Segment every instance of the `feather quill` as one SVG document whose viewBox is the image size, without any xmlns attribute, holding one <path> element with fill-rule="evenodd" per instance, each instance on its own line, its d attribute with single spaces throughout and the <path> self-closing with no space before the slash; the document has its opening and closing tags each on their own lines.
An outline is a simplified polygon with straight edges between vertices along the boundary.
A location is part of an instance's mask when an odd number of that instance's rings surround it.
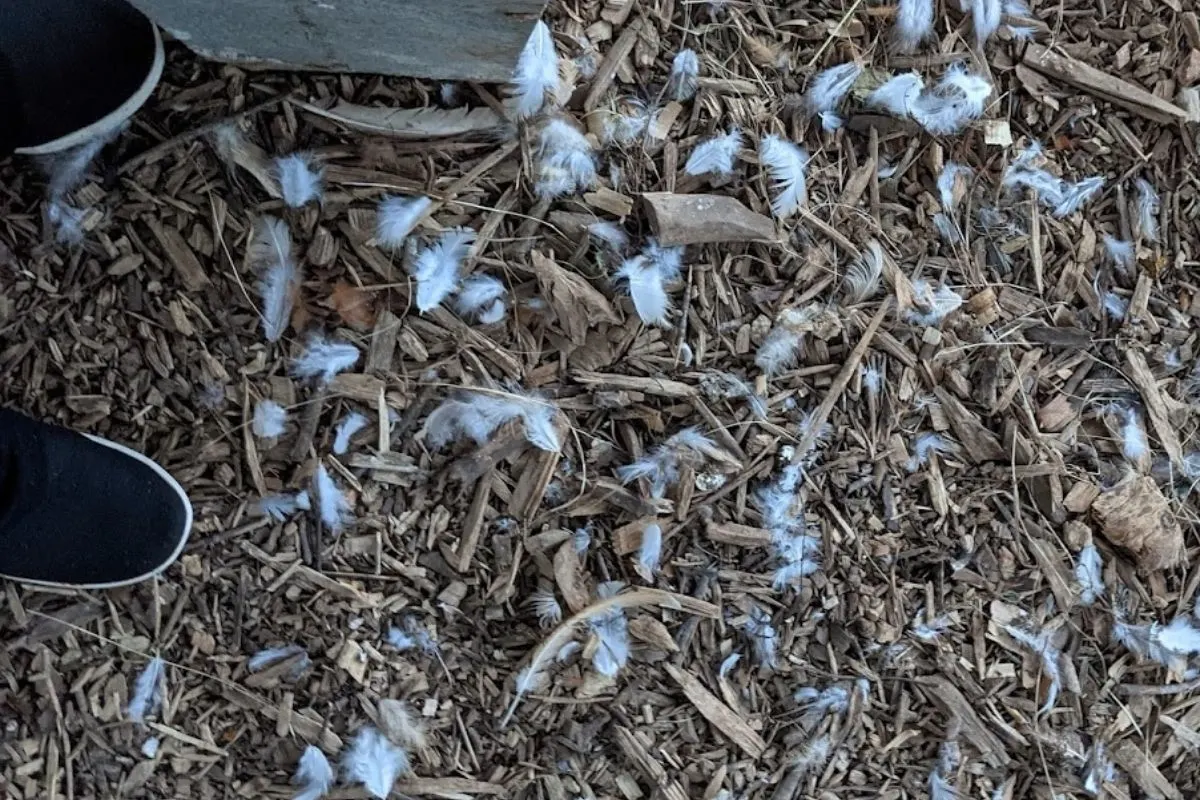
<svg viewBox="0 0 1200 800">
<path fill-rule="evenodd" d="M 342 761 L 345 781 L 350 784 L 362 784 L 374 798 L 387 798 L 399 776 L 409 770 L 409 760 L 406 752 L 389 741 L 378 729 L 368 726 L 358 733 Z"/>
<path fill-rule="evenodd" d="M 313 201 L 320 202 L 323 194 L 323 168 L 315 166 L 312 153 L 295 153 L 291 155 L 275 158 L 275 172 L 285 204 L 293 208 L 300 208 Z"/>
<path fill-rule="evenodd" d="M 340 455 L 346 453 L 349 447 L 352 437 L 367 426 L 369 421 L 366 416 L 358 412 L 350 412 L 339 421 L 335 429 L 335 438 L 332 448 L 334 453 Z"/>
<path fill-rule="evenodd" d="M 674 57 L 667 84 L 666 92 L 674 101 L 683 102 L 689 100 L 694 96 L 698 87 L 699 60 L 695 51 L 688 49 L 682 49 Z"/>
<path fill-rule="evenodd" d="M 550 28 L 542 21 L 538 19 L 518 59 L 513 78 L 515 103 L 518 116 L 526 119 L 538 113 L 544 105 L 548 94 L 553 92 L 559 82 L 558 58 Z"/>
<path fill-rule="evenodd" d="M 324 753 L 316 746 L 308 745 L 301 756 L 293 782 L 300 786 L 300 790 L 293 796 L 293 800 L 316 800 L 326 794 L 333 785 L 335 778 L 334 772 Z"/>
<path fill-rule="evenodd" d="M 376 243 L 381 247 L 396 253 L 400 252 L 405 240 L 432 206 L 432 200 L 424 196 L 413 197 L 387 196 L 380 201 L 377 208 Z"/>
<path fill-rule="evenodd" d="M 507 293 L 505 285 L 498 279 L 490 275 L 477 274 L 466 277 L 455 300 L 455 307 L 458 313 L 467 319 L 474 319 L 483 324 L 494 324 L 503 320 L 506 314 L 506 304 L 504 299 Z"/>
<path fill-rule="evenodd" d="M 322 334 L 314 334 L 310 339 L 306 348 L 299 357 L 292 361 L 292 373 L 297 377 L 304 378 L 319 377 L 326 384 L 335 376 L 353 366 L 358 360 L 361 354 L 357 348 L 350 344 L 327 340 Z"/>
<path fill-rule="evenodd" d="M 259 284 L 259 290 L 263 298 L 263 319 L 264 333 L 268 341 L 275 342 L 279 340 L 289 324 L 295 295 L 299 287 L 299 275 L 292 253 L 292 241 L 287 224 L 278 218 L 267 216 L 260 220 L 256 233 L 248 248 L 248 258 L 252 267 L 260 271 L 262 277 Z"/>
<path fill-rule="evenodd" d="M 773 182 L 772 210 L 776 217 L 785 218 L 795 213 L 806 201 L 806 172 L 809 156 L 805 149 L 772 133 L 760 139 L 760 160 L 766 168 Z"/>
<path fill-rule="evenodd" d="M 277 403 L 267 398 L 256 403 L 252 425 L 252 429 L 255 435 L 260 438 L 271 439 L 279 437 L 283 434 L 287 417 L 287 411 Z"/>
<path fill-rule="evenodd" d="M 313 485 L 313 490 L 319 501 L 319 510 L 321 521 L 329 530 L 337 532 L 351 520 L 351 507 L 345 496 L 335 483 L 322 463 L 318 463 L 314 474 Z"/>
<path fill-rule="evenodd" d="M 1139 178 L 1135 181 L 1137 192 L 1138 228 L 1143 238 L 1157 243 L 1159 237 L 1158 228 L 1158 217 L 1161 205 L 1159 194 L 1153 185 L 1143 178 Z"/>
<path fill-rule="evenodd" d="M 165 672 L 165 661 L 160 657 L 154 657 L 149 661 L 136 680 L 134 686 L 134 693 L 129 702 L 127 710 L 130 720 L 139 723 L 144 723 L 147 716 L 153 713 L 161 703 L 164 691 L 166 677 Z"/>
<path fill-rule="evenodd" d="M 736 128 L 727 133 L 713 137 L 697 145 L 687 160 L 684 170 L 688 175 L 697 176 L 709 174 L 727 177 L 733 174 L 735 161 L 742 144 L 742 133 Z"/>
<path fill-rule="evenodd" d="M 895 24 L 893 31 L 893 40 L 898 50 L 903 53 L 910 52 L 918 47 L 922 41 L 933 35 L 934 17 L 933 0 L 899 0 Z"/>
<path fill-rule="evenodd" d="M 419 311 L 424 312 L 431 310 L 459 289 L 461 267 L 476 236 L 473 230 L 462 228 L 445 231 L 434 244 L 420 252 L 413 267 L 413 276 L 417 283 L 416 304 Z"/>
</svg>

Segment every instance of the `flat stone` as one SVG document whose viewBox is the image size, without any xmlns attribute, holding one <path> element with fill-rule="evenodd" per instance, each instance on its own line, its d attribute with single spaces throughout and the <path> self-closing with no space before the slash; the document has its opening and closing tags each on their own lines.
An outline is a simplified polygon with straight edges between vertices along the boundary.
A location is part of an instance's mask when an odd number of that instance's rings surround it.
<svg viewBox="0 0 1200 800">
<path fill-rule="evenodd" d="M 722 195 L 658 192 L 641 195 L 653 230 L 661 245 L 668 246 L 735 241 L 754 241 L 773 242 L 778 240 L 775 222 L 769 218 L 751 211 L 734 198 Z"/>
</svg>

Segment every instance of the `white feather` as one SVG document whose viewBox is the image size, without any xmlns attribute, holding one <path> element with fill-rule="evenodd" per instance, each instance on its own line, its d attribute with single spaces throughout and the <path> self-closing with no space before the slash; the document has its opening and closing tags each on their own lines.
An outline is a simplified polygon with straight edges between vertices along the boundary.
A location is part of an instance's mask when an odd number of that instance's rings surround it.
<svg viewBox="0 0 1200 800">
<path fill-rule="evenodd" d="M 432 200 L 424 196 L 413 197 L 387 196 L 378 203 L 375 241 L 378 245 L 393 252 L 399 252 L 408 236 L 416 227 L 432 206 Z"/>
<path fill-rule="evenodd" d="M 684 250 L 682 246 L 665 247 L 659 244 L 656 238 L 652 237 L 647 239 L 642 254 L 655 269 L 663 276 L 663 280 L 668 283 L 680 279 L 682 272 L 682 266 Z"/>
<path fill-rule="evenodd" d="M 548 95 L 554 91 L 559 81 L 558 58 L 550 28 L 542 21 L 538 19 L 519 57 L 513 78 L 517 115 L 523 119 L 537 114 L 542 108 Z"/>
<path fill-rule="evenodd" d="M 308 745 L 301 756 L 293 782 L 300 786 L 300 790 L 293 796 L 293 800 L 317 800 L 328 792 L 335 780 L 334 772 L 324 753 L 318 748 L 312 745 Z"/>
<path fill-rule="evenodd" d="M 716 136 L 702 142 L 696 146 L 686 162 L 684 170 L 689 175 L 697 176 L 712 174 L 727 177 L 733 174 L 735 160 L 742 145 L 742 133 L 736 128 L 727 133 Z"/>
<path fill-rule="evenodd" d="M 639 459 L 630 464 L 618 468 L 617 473 L 623 483 L 646 479 L 650 484 L 651 497 L 662 498 L 670 486 L 677 483 L 684 466 L 699 467 L 708 459 L 720 455 L 720 449 L 713 440 L 702 434 L 695 428 L 685 428 L 670 437 Z"/>
<path fill-rule="evenodd" d="M 267 398 L 256 403 L 252 425 L 252 429 L 256 437 L 272 439 L 283 435 L 288 412 L 277 403 Z"/>
<path fill-rule="evenodd" d="M 666 92 L 675 101 L 682 102 L 691 99 L 695 94 L 698 87 L 699 61 L 696 53 L 690 49 L 681 49 L 674 58 L 668 80 Z"/>
<path fill-rule="evenodd" d="M 951 313 L 959 308 L 963 302 L 962 297 L 947 287 L 939 285 L 935 288 L 927 280 L 919 279 L 912 283 L 914 295 L 919 306 L 923 306 L 926 310 L 915 307 L 908 310 L 905 318 L 911 323 L 928 326 L 937 326 Z"/>
<path fill-rule="evenodd" d="M 775 195 L 772 201 L 772 210 L 776 217 L 785 218 L 795 213 L 806 201 L 806 172 L 809 156 L 805 149 L 774 134 L 762 138 L 760 142 L 760 160 L 767 169 L 773 181 L 773 188 Z"/>
<path fill-rule="evenodd" d="M 577 653 L 581 649 L 582 645 L 578 641 L 572 640 L 564 644 L 558 651 L 555 656 L 555 661 L 559 663 L 565 663 Z"/>
<path fill-rule="evenodd" d="M 292 374 L 301 378 L 320 377 L 323 382 L 328 383 L 335 376 L 353 366 L 358 360 L 361 354 L 357 348 L 347 343 L 329 341 L 320 334 L 315 334 L 310 338 L 306 348 L 299 357 L 292 362 Z"/>
<path fill-rule="evenodd" d="M 1189 656 L 1200 652 L 1200 630 L 1192 619 L 1186 616 L 1178 616 L 1167 625 L 1158 628 L 1153 638 L 1154 644 L 1170 653 L 1182 656 Z"/>
<path fill-rule="evenodd" d="M 1103 243 L 1108 256 L 1120 272 L 1128 275 L 1133 271 L 1136 261 L 1135 250 L 1132 241 L 1120 240 L 1106 234 L 1103 237 Z"/>
<path fill-rule="evenodd" d="M 86 216 L 86 211 L 59 200 L 52 200 L 47 206 L 47 219 L 55 228 L 55 241 L 59 244 L 73 246 L 81 244 L 85 237 L 83 222 Z"/>
<path fill-rule="evenodd" d="M 644 324 L 670 327 L 668 316 L 671 304 L 665 288 L 666 279 L 660 270 L 647 257 L 639 255 L 625 261 L 615 275 L 616 280 L 626 287 L 633 301 L 636 312 Z"/>
<path fill-rule="evenodd" d="M 1124 320 L 1127 314 L 1129 304 L 1123 297 L 1111 291 L 1102 292 L 1101 299 L 1101 304 L 1106 313 L 1113 319 L 1117 321 Z"/>
<path fill-rule="evenodd" d="M 268 516 L 278 521 L 282 521 L 298 510 L 309 510 L 308 496 L 306 492 L 302 492 L 295 495 L 273 495 L 261 498 L 257 504 L 258 511 L 264 516 Z M 298 498 L 304 497 L 303 502 Z"/>
<path fill-rule="evenodd" d="M 658 571 L 661 559 L 662 545 L 662 531 L 660 526 L 656 524 L 650 524 L 644 528 L 638 556 L 639 565 L 646 575 L 652 575 Z"/>
<path fill-rule="evenodd" d="M 268 648 L 257 652 L 247 661 L 247 668 L 250 673 L 256 673 L 278 662 L 306 652 L 302 646 L 296 645 L 289 645 L 284 647 L 274 648 Z"/>
<path fill-rule="evenodd" d="M 927 463 L 931 454 L 936 453 L 943 453 L 950 450 L 950 444 L 939 434 L 927 432 L 919 435 L 914 442 L 913 449 L 913 454 L 906 463 L 906 467 L 909 472 L 914 472 Z"/>
<path fill-rule="evenodd" d="M 893 36 L 897 49 L 901 52 L 910 52 L 919 46 L 922 41 L 933 35 L 934 13 L 933 0 L 899 0 Z"/>
<path fill-rule="evenodd" d="M 1116 781 L 1117 771 L 1114 764 L 1107 756 L 1106 747 L 1103 741 L 1096 740 L 1089 753 L 1083 778 L 1083 784 L 1084 790 L 1093 796 L 1100 796 L 1105 784 Z"/>
<path fill-rule="evenodd" d="M 503 282 L 492 276 L 481 274 L 474 274 L 465 279 L 455 301 L 455 308 L 460 315 L 470 319 L 475 319 L 484 324 L 494 324 L 504 319 L 506 311 L 505 297 L 508 291 Z"/>
<path fill-rule="evenodd" d="M 862 66 L 854 62 L 848 62 L 824 70 L 816 75 L 811 82 L 804 100 L 807 110 L 814 116 L 830 112 L 834 112 L 853 86 L 862 71 Z"/>
<path fill-rule="evenodd" d="M 937 641 L 951 626 L 951 619 L 945 615 L 938 616 L 931 620 L 927 620 L 923 609 L 917 613 L 910 627 L 910 633 L 919 640 L 928 643 Z"/>
<path fill-rule="evenodd" d="M 971 0 L 971 12 L 976 41 L 981 48 L 990 37 L 996 33 L 1000 26 L 1002 13 L 1001 0 Z"/>
<path fill-rule="evenodd" d="M 884 375 L 881 369 L 876 365 L 875 364 L 864 366 L 860 369 L 860 379 L 862 385 L 870 395 L 878 397 L 882 389 L 884 381 Z"/>
<path fill-rule="evenodd" d="M 1078 210 L 1098 193 L 1102 189 L 1105 182 L 1103 176 L 1091 176 L 1074 183 L 1064 183 L 1062 200 L 1053 208 L 1053 214 L 1057 217 L 1062 218 L 1068 216 Z"/>
<path fill-rule="evenodd" d="M 351 784 L 362 784 L 371 795 L 379 799 L 387 798 L 399 776 L 409 770 L 409 760 L 406 752 L 393 744 L 376 728 L 368 726 L 359 732 L 343 758 L 342 763 L 345 782 Z"/>
<path fill-rule="evenodd" d="M 144 757 L 148 759 L 152 759 L 156 757 L 161 745 L 161 739 L 158 737 L 150 737 L 141 745 L 141 751 Z"/>
<path fill-rule="evenodd" d="M 314 474 L 313 489 L 319 500 L 319 511 L 322 522 L 329 529 L 336 532 L 349 522 L 351 518 L 351 507 L 344 494 L 337 486 L 322 463 L 318 463 Z"/>
<path fill-rule="evenodd" d="M 133 695 L 130 699 L 127 711 L 130 720 L 139 723 L 144 723 L 147 716 L 153 713 L 161 703 L 165 686 L 165 661 L 160 657 L 154 657 L 147 664 L 141 672 L 135 682 Z"/>
<path fill-rule="evenodd" d="M 615 677 L 621 668 L 627 664 L 630 653 L 630 644 L 627 620 L 623 611 L 617 607 L 592 619 L 589 625 L 599 641 L 592 658 L 592 663 L 597 672 L 610 678 Z"/>
<path fill-rule="evenodd" d="M 755 363 L 767 376 L 776 375 L 794 365 L 799 356 L 804 337 L 802 332 L 786 326 L 777 325 L 773 328 L 760 346 L 756 354 Z"/>
<path fill-rule="evenodd" d="M 870 240 L 861 256 L 852 264 L 845 274 L 843 283 L 847 302 L 853 304 L 862 302 L 874 296 L 879 288 L 884 266 L 882 249 L 877 240 Z"/>
<path fill-rule="evenodd" d="M 1126 405 L 1117 405 L 1112 408 L 1117 415 L 1121 422 L 1122 453 L 1129 461 L 1137 463 L 1148 457 L 1149 453 L 1149 445 L 1147 435 L 1141 420 L 1141 416 L 1134 407 Z"/>
<path fill-rule="evenodd" d="M 783 562 L 775 571 L 773 579 L 774 588 L 779 592 L 789 587 L 799 587 L 803 578 L 812 575 L 820 569 L 822 543 L 821 539 L 808 533 L 777 529 L 772 531 L 772 544 L 775 556 Z M 797 520 L 797 526 L 804 521 Z"/>
<path fill-rule="evenodd" d="M 604 113 L 599 138 L 605 145 L 629 145 L 643 136 L 657 115 L 659 110 L 635 98 L 621 98 L 614 109 Z"/>
<path fill-rule="evenodd" d="M 323 194 L 323 168 L 313 166 L 313 156 L 309 153 L 297 153 L 275 159 L 275 170 L 283 200 L 289 207 L 300 208 L 313 201 L 320 202 Z"/>
<path fill-rule="evenodd" d="M 968 123 L 982 115 L 992 88 L 985 78 L 969 73 L 959 65 L 953 65 L 945 74 L 938 84 L 922 93 L 914 102 L 910 110 L 911 116 L 930 133 L 936 135 L 947 135 L 960 132 Z"/>
<path fill-rule="evenodd" d="M 828 760 L 831 754 L 832 742 L 829 734 L 824 734 L 806 742 L 791 759 L 792 766 L 806 773 L 820 770 Z"/>
<path fill-rule="evenodd" d="M 973 172 L 970 167 L 954 162 L 946 162 L 938 177 L 937 184 L 942 210 L 948 214 L 952 214 L 956 210 L 957 200 L 955 190 L 959 177 L 969 178 Z"/>
<path fill-rule="evenodd" d="M 439 449 L 454 441 L 469 437 L 480 445 L 487 442 L 496 429 L 512 420 L 520 418 L 524 424 L 526 439 L 537 448 L 552 452 L 559 452 L 562 445 L 555 422 L 559 409 L 551 402 L 536 396 L 513 391 L 506 394 L 475 392 L 468 393 L 461 399 L 452 398 L 447 400 L 426 418 L 425 439 L 432 448 Z"/>
<path fill-rule="evenodd" d="M 334 453 L 340 455 L 346 453 L 349 447 L 352 437 L 368 425 L 369 419 L 359 412 L 350 412 L 339 421 L 335 429 L 335 438 L 332 448 Z"/>
<path fill-rule="evenodd" d="M 535 189 L 539 196 L 546 199 L 572 194 L 576 194 L 592 186 L 597 181 L 595 156 L 589 141 L 574 125 L 562 118 L 553 118 L 542 129 L 539 140 L 537 174 Z"/>
<path fill-rule="evenodd" d="M 726 678 L 742 658 L 741 654 L 737 652 L 733 652 L 721 662 L 718 673 L 720 678 Z"/>
<path fill-rule="evenodd" d="M 1007 623 L 1003 628 L 1013 639 L 1027 648 L 1040 658 L 1044 675 L 1050 682 L 1045 703 L 1042 708 L 1043 714 L 1054 707 L 1062 685 L 1060 666 L 1061 653 L 1051 642 L 1048 631 L 1032 631 Z"/>
<path fill-rule="evenodd" d="M 891 78 L 868 95 L 865 102 L 868 106 L 881 108 L 898 117 L 905 118 L 910 116 L 915 105 L 925 88 L 923 77 L 914 72 L 900 74 Z"/>
<path fill-rule="evenodd" d="M 530 603 L 538 619 L 539 625 L 544 628 L 552 627 L 563 620 L 563 609 L 553 592 L 539 589 L 530 596 Z"/>
<path fill-rule="evenodd" d="M 82 183 L 90 167 L 103 148 L 115 138 L 123 129 L 122 125 L 107 134 L 90 139 L 77 146 L 57 154 L 40 158 L 39 164 L 48 176 L 47 195 L 52 201 L 59 200 Z"/>
<path fill-rule="evenodd" d="M 750 608 L 745 626 L 745 630 L 750 640 L 758 665 L 766 669 L 774 669 L 777 665 L 777 650 L 778 634 L 771 622 L 770 616 L 760 607 L 756 605 Z"/>
<path fill-rule="evenodd" d="M 263 297 L 263 323 L 265 336 L 269 342 L 277 342 L 290 323 L 294 297 L 299 284 L 299 275 L 292 253 L 292 243 L 289 229 L 285 221 L 267 215 L 261 219 L 248 248 L 249 265 L 261 272 L 262 278 L 259 284 L 259 290 Z"/>
<path fill-rule="evenodd" d="M 628 233 L 623 229 L 619 223 L 608 221 L 600 221 L 589 225 L 587 229 L 589 234 L 614 252 L 619 253 L 624 251 L 628 246 L 630 241 Z"/>
<path fill-rule="evenodd" d="M 1100 553 L 1094 544 L 1088 544 L 1080 550 L 1075 568 L 1075 577 L 1080 589 L 1080 603 L 1085 606 L 1091 606 L 1099 598 L 1104 596 L 1105 590 L 1102 574 L 1102 562 Z"/>
<path fill-rule="evenodd" d="M 416 306 L 420 312 L 429 312 L 459 288 L 461 267 L 476 236 L 473 230 L 461 228 L 445 231 L 435 244 L 420 252 L 413 268 L 413 276 L 417 283 Z"/>
<path fill-rule="evenodd" d="M 1135 181 L 1137 192 L 1138 227 L 1141 234 L 1145 239 L 1157 242 L 1159 237 L 1158 230 L 1158 217 L 1161 205 L 1159 194 L 1153 185 L 1143 178 L 1139 178 Z"/>
</svg>

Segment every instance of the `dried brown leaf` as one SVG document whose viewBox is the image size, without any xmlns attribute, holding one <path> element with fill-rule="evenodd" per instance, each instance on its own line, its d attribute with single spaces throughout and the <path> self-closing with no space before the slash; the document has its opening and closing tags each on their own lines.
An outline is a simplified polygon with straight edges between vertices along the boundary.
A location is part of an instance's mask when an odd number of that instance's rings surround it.
<svg viewBox="0 0 1200 800">
<path fill-rule="evenodd" d="M 616 324 L 619 320 L 605 296 L 589 284 L 585 278 L 560 266 L 552 259 L 537 251 L 533 251 L 530 255 L 533 268 L 538 279 L 544 299 L 551 305 L 564 332 L 572 342 L 580 347 L 586 343 L 588 329 L 595 323 L 602 322 Z"/>
<path fill-rule="evenodd" d="M 329 299 L 335 311 L 344 323 L 357 330 L 365 331 L 370 330 L 374 327 L 376 319 L 376 312 L 374 308 L 372 296 L 360 288 L 348 283 L 339 281 L 333 288 Z"/>
</svg>

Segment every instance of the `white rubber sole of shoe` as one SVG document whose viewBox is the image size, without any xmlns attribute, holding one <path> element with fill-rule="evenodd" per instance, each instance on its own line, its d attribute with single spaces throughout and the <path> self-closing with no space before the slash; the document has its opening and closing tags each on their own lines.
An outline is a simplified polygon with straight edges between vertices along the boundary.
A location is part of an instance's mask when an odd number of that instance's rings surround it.
<svg viewBox="0 0 1200 800">
<path fill-rule="evenodd" d="M 31 156 L 52 155 L 76 147 L 94 139 L 110 135 L 128 120 L 142 107 L 152 94 L 160 79 L 164 68 L 165 58 L 162 38 L 157 26 L 148 21 L 155 38 L 155 56 L 149 74 L 138 90 L 116 109 L 92 124 L 57 139 L 35 146 L 16 149 L 14 153 Z"/>
<path fill-rule="evenodd" d="M 162 573 L 179 558 L 189 538 L 193 521 L 193 509 L 184 489 L 163 467 L 143 454 L 117 443 L 89 434 L 82 434 L 90 440 L 100 445 L 113 449 L 146 465 L 177 493 L 185 509 L 185 520 L 178 544 L 170 556 L 154 568 L 139 576 L 121 581 L 105 583 L 83 584 L 43 581 L 13 577 L 9 579 L 19 583 L 37 586 L 90 590 L 110 589 L 133 585 L 145 581 Z"/>
</svg>

